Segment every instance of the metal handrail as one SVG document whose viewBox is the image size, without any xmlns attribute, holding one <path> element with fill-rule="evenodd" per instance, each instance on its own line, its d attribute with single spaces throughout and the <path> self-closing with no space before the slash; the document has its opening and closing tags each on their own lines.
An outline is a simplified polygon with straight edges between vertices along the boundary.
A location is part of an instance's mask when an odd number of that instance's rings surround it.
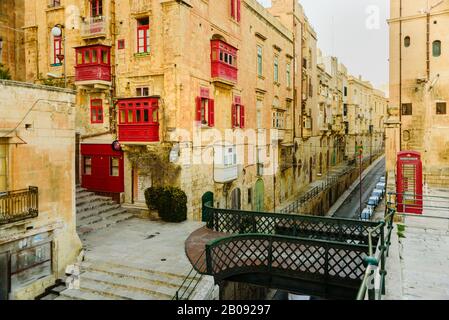
<svg viewBox="0 0 449 320">
<path fill-rule="evenodd" d="M 200 272 L 206 265 L 205 255 L 206 253 L 204 250 L 190 271 L 184 279 L 172 300 L 188 300 L 194 292 L 197 287 L 203 276 Z M 189 294 L 189 289 L 194 281 L 196 281 L 192 289 Z M 199 263 L 203 258 L 204 261 L 200 266 Z M 187 286 L 184 285 L 189 281 Z M 181 295 L 181 290 L 183 292 Z"/>
<path fill-rule="evenodd" d="M 394 209 L 387 209 L 391 212 L 385 216 L 384 220 L 379 226 L 372 228 L 368 231 L 369 247 L 369 255 L 366 259 L 367 267 L 364 277 L 357 296 L 357 300 L 364 300 L 364 299 L 368 290 L 370 300 L 376 300 L 375 291 L 373 288 L 368 288 L 368 280 L 369 282 L 374 274 L 373 267 L 378 267 L 380 262 L 380 277 L 381 275 L 379 293 L 376 299 L 380 300 L 385 293 L 385 282 L 386 272 L 385 267 L 386 259 L 386 255 L 388 255 L 390 245 L 391 235 L 393 228 L 393 222 L 395 213 Z M 381 228 L 385 228 L 383 227 L 388 226 L 387 239 L 385 237 L 383 230 L 382 230 L 380 238 L 376 246 L 376 253 L 373 252 L 372 233 Z"/>
</svg>

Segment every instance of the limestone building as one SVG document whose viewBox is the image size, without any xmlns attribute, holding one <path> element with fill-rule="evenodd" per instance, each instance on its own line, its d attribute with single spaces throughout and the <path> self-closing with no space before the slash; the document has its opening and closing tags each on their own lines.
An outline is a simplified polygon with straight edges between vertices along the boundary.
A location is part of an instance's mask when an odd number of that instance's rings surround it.
<svg viewBox="0 0 449 320">
<path fill-rule="evenodd" d="M 202 204 L 211 200 L 219 207 L 271 212 L 295 196 L 306 186 L 326 174 L 331 167 L 346 159 L 343 119 L 347 74 L 333 57 L 326 61 L 320 71 L 318 67 L 317 36 L 299 3 L 285 0 L 272 1 L 272 6 L 266 10 L 256 0 L 184 1 L 143 1 L 68 0 L 60 1 L 35 0 L 25 3 L 26 81 L 67 85 L 77 90 L 77 106 L 76 121 L 78 160 L 76 167 L 77 183 L 90 190 L 113 197 L 129 206 L 145 207 L 144 191 L 152 185 L 175 185 L 184 190 L 188 197 L 189 218 L 200 220 Z M 329 98 L 327 126 L 323 125 L 319 105 L 319 72 L 328 73 L 332 93 Z"/>
<path fill-rule="evenodd" d="M 412 1 L 390 0 L 391 11 L 389 23 L 390 31 L 390 101 L 389 118 L 387 122 L 387 169 L 391 172 L 395 170 L 397 152 L 404 150 L 412 150 L 420 152 L 423 160 L 424 182 L 436 186 L 449 186 L 449 140 L 448 133 L 449 117 L 447 113 L 447 101 L 449 97 L 449 71 L 447 45 L 449 41 L 449 35 L 447 31 L 449 20 L 449 1 L 430 1 L 422 0 Z"/>
<path fill-rule="evenodd" d="M 76 232 L 74 155 L 75 147 L 75 93 L 71 90 L 62 89 L 12 81 L 0 80 L 0 113 L 1 117 L 0 126 L 0 300 L 17 299 L 32 299 L 64 276 L 66 266 L 74 262 L 80 252 L 81 242 Z"/>
<path fill-rule="evenodd" d="M 24 37 L 22 28 L 24 24 L 24 6 L 25 0 L 2 0 L 0 3 L 0 65 L 3 65 L 4 69 L 9 71 L 10 76 L 14 80 L 22 81 L 25 80 L 25 66 Z"/>
</svg>

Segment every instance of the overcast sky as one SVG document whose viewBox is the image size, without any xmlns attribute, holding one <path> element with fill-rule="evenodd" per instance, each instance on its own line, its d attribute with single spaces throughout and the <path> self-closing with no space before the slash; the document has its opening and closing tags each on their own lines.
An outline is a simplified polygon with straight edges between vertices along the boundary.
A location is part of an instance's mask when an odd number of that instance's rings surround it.
<svg viewBox="0 0 449 320">
<path fill-rule="evenodd" d="M 325 55 L 335 55 L 348 67 L 350 73 L 355 76 L 362 75 L 364 79 L 371 81 L 377 87 L 384 89 L 388 82 L 388 27 L 386 20 L 389 15 L 389 0 L 299 0 L 318 36 L 318 45 Z M 257 0 L 265 6 L 270 6 L 271 0 Z"/>
</svg>

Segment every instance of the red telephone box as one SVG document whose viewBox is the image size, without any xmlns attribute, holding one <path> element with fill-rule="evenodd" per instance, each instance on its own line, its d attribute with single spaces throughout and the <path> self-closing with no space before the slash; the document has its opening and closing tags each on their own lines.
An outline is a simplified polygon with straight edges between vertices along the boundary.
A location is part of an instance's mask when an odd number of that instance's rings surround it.
<svg viewBox="0 0 449 320">
<path fill-rule="evenodd" d="M 420 153 L 413 151 L 403 151 L 398 153 L 397 158 L 397 208 L 398 212 L 404 213 L 423 214 L 423 195 L 422 162 Z"/>
</svg>

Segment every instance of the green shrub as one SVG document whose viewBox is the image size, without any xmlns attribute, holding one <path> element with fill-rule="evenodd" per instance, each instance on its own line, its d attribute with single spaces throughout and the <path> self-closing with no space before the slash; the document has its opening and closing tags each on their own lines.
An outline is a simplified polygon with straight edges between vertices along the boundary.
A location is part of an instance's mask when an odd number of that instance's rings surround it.
<svg viewBox="0 0 449 320">
<path fill-rule="evenodd" d="M 0 63 L 0 79 L 7 80 L 11 80 L 11 75 L 8 68 L 7 70 L 2 63 L 1 65 Z"/>
<path fill-rule="evenodd" d="M 172 187 L 166 187 L 162 188 L 150 188 L 145 191 L 145 195 L 148 206 L 150 210 L 158 210 L 159 215 L 162 220 L 166 222 L 181 222 L 187 220 L 187 197 L 184 191 L 178 188 Z"/>
<path fill-rule="evenodd" d="M 163 192 L 163 188 L 161 187 L 151 187 L 146 190 L 145 193 L 146 204 L 150 210 L 158 210 L 159 206 L 159 202 L 162 194 Z"/>
</svg>

